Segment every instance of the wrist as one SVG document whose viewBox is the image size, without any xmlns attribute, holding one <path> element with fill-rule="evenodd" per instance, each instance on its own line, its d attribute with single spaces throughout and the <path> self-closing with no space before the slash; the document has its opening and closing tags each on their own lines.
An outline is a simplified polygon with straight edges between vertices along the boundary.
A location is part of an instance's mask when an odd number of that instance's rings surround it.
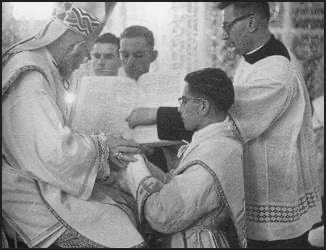
<svg viewBox="0 0 326 250">
<path fill-rule="evenodd" d="M 157 112 L 158 108 L 149 108 L 148 111 L 148 120 L 150 125 L 152 125 L 156 124 Z"/>
<path fill-rule="evenodd" d="M 146 177 L 151 176 L 151 175 L 148 169 L 147 168 L 143 158 L 139 155 L 137 155 L 138 161 L 129 163 L 127 168 L 126 171 L 126 175 L 128 182 L 129 189 L 133 195 L 135 197 L 136 197 L 136 193 L 139 185 L 142 180 Z"/>
<path fill-rule="evenodd" d="M 97 151 L 97 162 L 98 166 L 97 171 L 97 179 L 102 180 L 104 180 L 108 178 L 110 174 L 110 169 L 107 161 L 109 154 L 109 149 L 106 142 L 107 138 L 104 134 L 99 134 L 101 135 L 91 135 L 91 137 L 95 142 L 96 147 Z"/>
</svg>

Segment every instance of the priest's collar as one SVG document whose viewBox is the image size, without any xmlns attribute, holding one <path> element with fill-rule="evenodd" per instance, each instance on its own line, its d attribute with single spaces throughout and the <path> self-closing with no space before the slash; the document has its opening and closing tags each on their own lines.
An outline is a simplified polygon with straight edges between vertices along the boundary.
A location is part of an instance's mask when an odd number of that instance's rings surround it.
<svg viewBox="0 0 326 250">
<path fill-rule="evenodd" d="M 290 60 L 290 56 L 287 49 L 283 43 L 275 38 L 272 34 L 271 37 L 266 44 L 245 55 L 244 56 L 245 61 L 251 64 L 253 64 L 259 61 L 260 60 L 270 56 L 277 55 L 283 56 Z"/>
</svg>

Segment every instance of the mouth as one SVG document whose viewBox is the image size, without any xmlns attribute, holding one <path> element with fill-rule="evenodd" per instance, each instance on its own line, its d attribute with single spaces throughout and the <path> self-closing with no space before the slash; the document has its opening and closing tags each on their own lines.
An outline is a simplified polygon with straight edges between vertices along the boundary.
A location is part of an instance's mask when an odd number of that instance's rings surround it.
<svg viewBox="0 0 326 250">
<path fill-rule="evenodd" d="M 98 70 L 96 71 L 105 72 L 111 72 L 112 70 L 113 69 L 99 68 L 95 70 Z"/>
<path fill-rule="evenodd" d="M 226 41 L 226 46 L 227 50 L 232 51 L 234 51 L 236 48 L 236 46 L 234 42 L 232 42 L 228 41 L 227 43 Z"/>
</svg>

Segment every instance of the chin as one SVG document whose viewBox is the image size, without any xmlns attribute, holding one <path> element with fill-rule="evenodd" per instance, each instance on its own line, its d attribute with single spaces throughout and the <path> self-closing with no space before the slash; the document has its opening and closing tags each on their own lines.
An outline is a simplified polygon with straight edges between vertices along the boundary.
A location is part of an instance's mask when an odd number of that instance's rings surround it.
<svg viewBox="0 0 326 250">
<path fill-rule="evenodd" d="M 127 76 L 135 80 L 137 80 L 139 77 L 140 76 L 129 74 L 127 74 Z"/>
<path fill-rule="evenodd" d="M 111 74 L 107 72 L 99 71 L 95 72 L 95 75 L 98 76 L 111 76 Z"/>
<path fill-rule="evenodd" d="M 183 120 L 184 126 L 186 131 L 191 131 L 192 129 L 192 127 L 191 129 L 189 125 L 187 125 Z"/>
</svg>

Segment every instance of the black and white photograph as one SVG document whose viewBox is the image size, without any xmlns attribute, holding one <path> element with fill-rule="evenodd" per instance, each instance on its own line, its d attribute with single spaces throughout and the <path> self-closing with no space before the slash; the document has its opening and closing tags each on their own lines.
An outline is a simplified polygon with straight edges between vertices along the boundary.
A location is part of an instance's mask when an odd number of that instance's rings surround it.
<svg viewBox="0 0 326 250">
<path fill-rule="evenodd" d="M 2 203 L 1 248 L 324 248 L 324 2 L 2 2 Z"/>
</svg>

